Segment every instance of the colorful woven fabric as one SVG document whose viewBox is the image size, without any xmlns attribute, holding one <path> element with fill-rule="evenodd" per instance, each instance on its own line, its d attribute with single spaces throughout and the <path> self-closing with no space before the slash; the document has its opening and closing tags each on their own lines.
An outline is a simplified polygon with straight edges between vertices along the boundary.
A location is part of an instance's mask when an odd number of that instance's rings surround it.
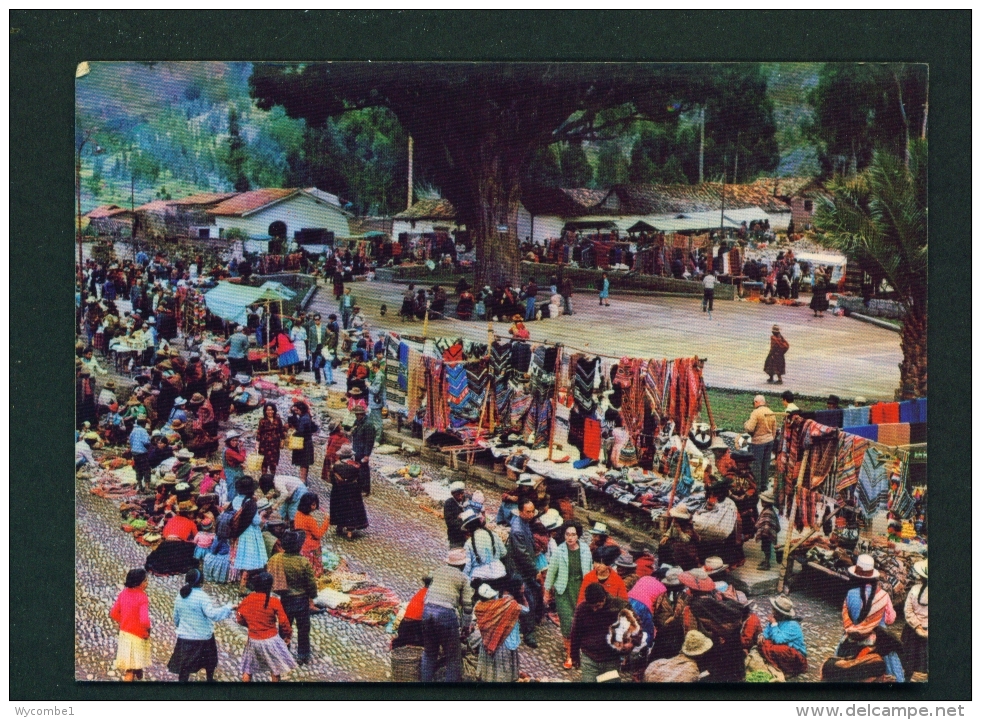
<svg viewBox="0 0 981 720">
<path fill-rule="evenodd" d="M 442 350 L 442 356 L 444 363 L 461 363 L 464 359 L 464 349 L 462 340 L 458 340 Z"/>
<path fill-rule="evenodd" d="M 900 409 L 898 401 L 891 403 L 881 403 L 871 406 L 870 413 L 870 417 L 871 423 L 876 424 L 899 423 L 900 419 L 899 415 Z"/>
<path fill-rule="evenodd" d="M 887 504 L 889 496 L 889 482 L 886 462 L 875 448 L 870 448 L 865 454 L 859 473 L 856 494 L 860 510 L 867 516 L 871 516 L 880 508 Z"/>
<path fill-rule="evenodd" d="M 854 408 L 846 408 L 842 410 L 843 419 L 842 420 L 842 427 L 846 428 L 850 427 L 861 426 L 870 424 L 869 419 L 870 411 L 868 407 L 856 407 Z"/>
<path fill-rule="evenodd" d="M 867 439 L 846 433 L 843 433 L 839 441 L 836 472 L 837 479 L 835 489 L 839 493 L 857 484 L 859 473 L 866 451 L 871 447 L 871 443 Z"/>
<path fill-rule="evenodd" d="M 882 444 L 894 447 L 906 445 L 910 444 L 910 423 L 890 423 L 878 425 L 878 442 Z"/>
<path fill-rule="evenodd" d="M 873 441 L 873 442 L 878 441 L 878 436 L 879 426 L 874 424 L 870 425 L 844 428 L 845 432 Z"/>
<path fill-rule="evenodd" d="M 441 431 L 445 431 L 449 425 L 449 408 L 447 402 L 448 391 L 444 373 L 445 366 L 439 359 L 428 357 L 421 358 L 425 369 L 426 409 L 424 420 L 424 425 L 428 428 Z M 464 385 L 465 383 L 465 374 L 464 370 Z"/>
<path fill-rule="evenodd" d="M 593 394 L 596 378 L 596 373 L 600 363 L 600 358 L 587 359 L 581 356 L 576 362 L 572 391 L 577 410 L 584 414 L 589 414 L 595 409 L 596 400 Z"/>
</svg>

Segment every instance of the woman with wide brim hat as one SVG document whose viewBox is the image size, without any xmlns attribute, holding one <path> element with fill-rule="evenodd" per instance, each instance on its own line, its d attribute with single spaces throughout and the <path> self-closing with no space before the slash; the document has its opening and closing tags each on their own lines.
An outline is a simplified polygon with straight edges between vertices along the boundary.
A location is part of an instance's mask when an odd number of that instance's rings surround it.
<svg viewBox="0 0 981 720">
<path fill-rule="evenodd" d="M 649 656 L 650 660 L 675 657 L 680 651 L 685 636 L 684 619 L 684 611 L 688 604 L 690 597 L 681 581 L 682 571 L 680 567 L 662 565 L 657 574 L 666 590 L 653 602 L 652 609 L 653 620 L 656 631 L 653 645 Z"/>
<path fill-rule="evenodd" d="M 871 555 L 863 554 L 857 557 L 854 565 L 850 566 L 847 571 L 854 584 L 846 595 L 842 610 L 844 635 L 836 652 L 837 657 L 854 657 L 867 647 L 874 647 L 885 662 L 887 673 L 893 675 L 898 682 L 904 682 L 905 675 L 899 656 L 900 644 L 884 629 L 895 621 L 896 613 L 889 595 L 880 587 L 878 581 L 880 574 Z"/>
<path fill-rule="evenodd" d="M 758 648 L 763 658 L 784 673 L 787 678 L 795 677 L 807 671 L 807 651 L 801 626 L 792 600 L 782 594 L 769 599 L 772 609 L 769 621 L 764 628 L 758 644 Z"/>
<path fill-rule="evenodd" d="M 903 648 L 902 659 L 904 668 L 908 676 L 918 673 L 928 674 L 928 563 L 926 559 L 914 563 L 912 571 L 914 583 L 907 596 L 904 606 L 904 615 L 906 622 L 901 638 Z"/>
<path fill-rule="evenodd" d="M 697 549 L 699 538 L 692 525 L 692 516 L 689 508 L 682 503 L 671 508 L 667 513 L 670 523 L 667 531 L 662 535 L 658 552 L 659 557 L 662 561 L 679 567 L 685 570 L 690 570 L 699 565 Z"/>
</svg>

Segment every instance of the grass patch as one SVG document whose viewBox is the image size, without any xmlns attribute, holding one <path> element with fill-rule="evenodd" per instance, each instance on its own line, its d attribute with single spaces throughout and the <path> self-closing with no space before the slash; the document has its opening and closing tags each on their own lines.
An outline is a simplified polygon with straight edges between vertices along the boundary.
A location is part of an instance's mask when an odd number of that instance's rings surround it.
<svg viewBox="0 0 981 720">
<path fill-rule="evenodd" d="M 708 397 L 717 429 L 743 432 L 743 425 L 753 410 L 753 399 L 757 393 L 753 392 L 713 388 L 709 387 Z M 816 410 L 825 408 L 825 398 L 797 396 L 794 401 L 803 410 Z M 774 412 L 782 412 L 783 406 L 780 396 L 783 388 L 778 392 L 763 393 L 768 405 Z M 702 418 L 707 423 L 708 417 L 703 407 Z"/>
</svg>

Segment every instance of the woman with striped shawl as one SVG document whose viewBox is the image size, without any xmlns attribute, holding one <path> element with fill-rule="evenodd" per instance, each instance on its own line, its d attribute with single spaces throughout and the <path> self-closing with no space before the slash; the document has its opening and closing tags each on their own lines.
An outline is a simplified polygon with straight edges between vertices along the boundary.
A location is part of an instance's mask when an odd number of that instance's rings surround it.
<svg viewBox="0 0 981 720">
<path fill-rule="evenodd" d="M 889 595 L 878 585 L 879 571 L 875 569 L 872 556 L 863 554 L 856 559 L 856 564 L 848 569 L 849 576 L 860 583 L 848 591 L 842 610 L 844 635 L 836 654 L 840 657 L 857 656 L 870 647 L 883 658 L 887 672 L 895 677 L 897 682 L 905 682 L 905 676 L 898 652 L 901 648 L 901 644 L 884 629 L 895 621 L 896 613 Z"/>
</svg>

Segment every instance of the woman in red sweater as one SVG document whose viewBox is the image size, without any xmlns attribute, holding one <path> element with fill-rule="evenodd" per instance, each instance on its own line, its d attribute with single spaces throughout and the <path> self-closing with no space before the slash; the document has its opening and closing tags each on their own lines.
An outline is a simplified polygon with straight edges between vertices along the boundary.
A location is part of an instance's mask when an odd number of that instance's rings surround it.
<svg viewBox="0 0 981 720">
<path fill-rule="evenodd" d="M 141 568 L 128 570 L 125 582 L 125 588 L 118 596 L 110 612 L 110 616 L 120 627 L 117 651 L 116 667 L 124 672 L 123 681 L 128 682 L 143 678 L 143 669 L 149 667 L 153 661 L 151 657 L 149 603 L 145 590 L 147 585 L 147 572 Z"/>
<path fill-rule="evenodd" d="M 248 627 L 248 637 L 242 661 L 242 682 L 250 682 L 256 670 L 269 670 L 272 682 L 279 682 L 281 677 L 297 667 L 297 663 L 291 654 L 287 645 L 291 636 L 291 624 L 279 599 L 271 596 L 274 579 L 270 573 L 262 571 L 250 578 L 249 583 L 253 592 L 243 599 L 237 610 L 237 622 Z"/>
</svg>

